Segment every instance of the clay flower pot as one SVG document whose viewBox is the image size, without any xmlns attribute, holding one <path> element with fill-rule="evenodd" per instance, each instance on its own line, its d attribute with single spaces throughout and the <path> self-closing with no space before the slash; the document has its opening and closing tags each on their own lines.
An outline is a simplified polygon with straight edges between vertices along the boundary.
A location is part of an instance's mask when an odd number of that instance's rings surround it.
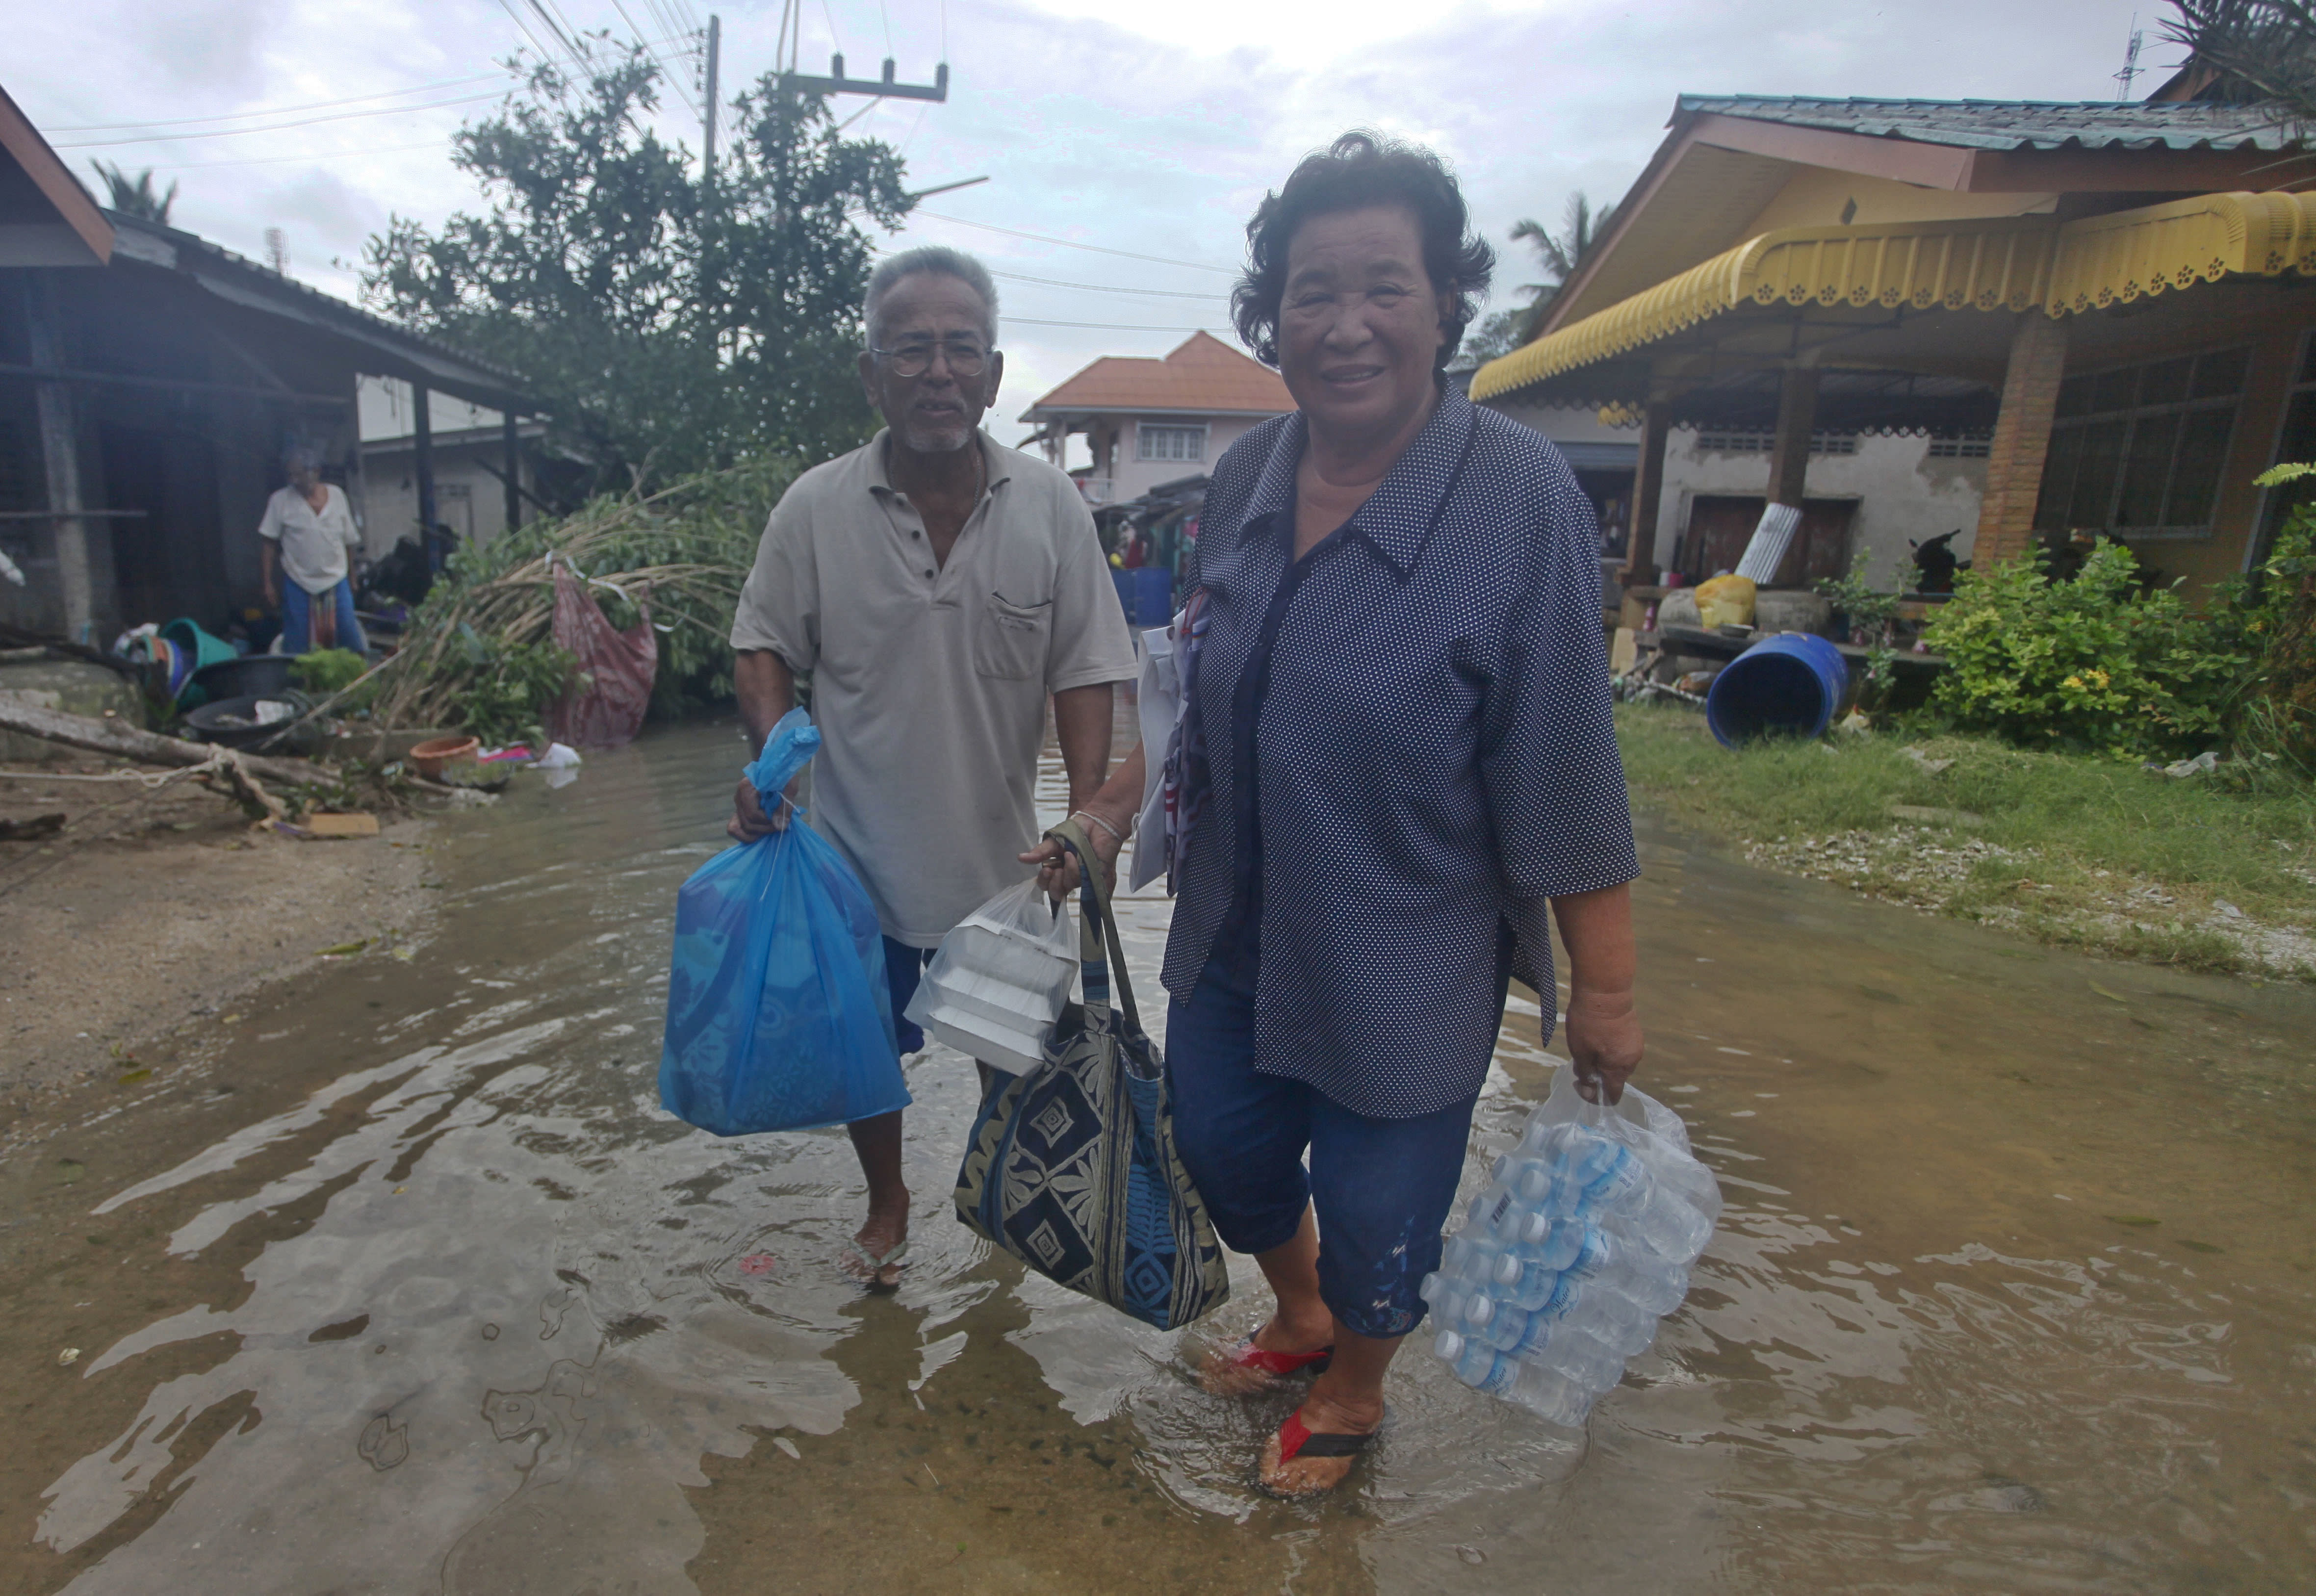
<svg viewBox="0 0 2316 1596">
<path fill-rule="evenodd" d="M 418 745 L 412 749 L 408 757 L 411 764 L 420 776 L 430 780 L 439 780 L 444 769 L 450 764 L 476 759 L 481 747 L 478 739 L 471 736 L 433 739 Z"/>
</svg>

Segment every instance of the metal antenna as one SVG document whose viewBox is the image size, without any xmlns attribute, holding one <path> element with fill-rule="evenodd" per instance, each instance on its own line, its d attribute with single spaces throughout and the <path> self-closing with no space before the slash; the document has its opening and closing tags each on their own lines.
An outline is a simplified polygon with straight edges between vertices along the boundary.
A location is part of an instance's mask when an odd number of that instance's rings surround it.
<svg viewBox="0 0 2316 1596">
<path fill-rule="evenodd" d="M 2133 84 L 2142 70 L 2137 65 L 2143 41 L 2143 33 L 2136 26 L 2136 13 L 2133 16 L 2124 67 L 2113 76 L 2122 88 L 2118 99 L 2128 103 L 2133 97 Z"/>
</svg>

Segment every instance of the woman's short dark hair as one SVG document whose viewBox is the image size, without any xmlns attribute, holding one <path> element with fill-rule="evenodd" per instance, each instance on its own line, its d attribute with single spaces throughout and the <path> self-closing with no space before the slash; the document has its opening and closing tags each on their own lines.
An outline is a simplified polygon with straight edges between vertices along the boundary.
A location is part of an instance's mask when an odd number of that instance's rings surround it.
<svg viewBox="0 0 2316 1596">
<path fill-rule="evenodd" d="M 1291 240 L 1302 224 L 1316 216 L 1386 205 L 1403 206 L 1414 217 L 1421 241 L 1423 265 L 1434 290 L 1453 298 L 1435 368 L 1443 369 L 1459 346 L 1490 281 L 1495 259 L 1492 248 L 1470 230 L 1467 209 L 1454 175 L 1433 151 L 1357 129 L 1342 135 L 1327 150 L 1305 156 L 1280 190 L 1268 194 L 1247 226 L 1248 262 L 1232 293 L 1234 324 L 1243 341 L 1264 363 L 1277 367 L 1278 326 Z"/>
</svg>

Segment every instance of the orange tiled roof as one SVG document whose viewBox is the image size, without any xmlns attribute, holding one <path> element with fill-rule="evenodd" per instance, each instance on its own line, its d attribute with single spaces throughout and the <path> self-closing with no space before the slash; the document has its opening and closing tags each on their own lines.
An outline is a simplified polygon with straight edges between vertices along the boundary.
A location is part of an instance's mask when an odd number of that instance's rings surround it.
<svg viewBox="0 0 2316 1596">
<path fill-rule="evenodd" d="M 1020 418 L 1025 421 L 1048 420 L 1058 413 L 1086 411 L 1166 411 L 1197 413 L 1273 415 L 1291 411 L 1296 406 L 1278 374 L 1201 330 L 1163 358 L 1108 357 L 1096 361 L 1040 398 Z"/>
</svg>

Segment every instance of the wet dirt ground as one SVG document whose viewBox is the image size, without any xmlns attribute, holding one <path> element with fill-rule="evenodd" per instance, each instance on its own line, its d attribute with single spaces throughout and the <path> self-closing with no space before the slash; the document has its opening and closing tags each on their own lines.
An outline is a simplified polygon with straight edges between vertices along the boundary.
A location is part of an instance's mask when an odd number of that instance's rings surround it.
<svg viewBox="0 0 2316 1596">
<path fill-rule="evenodd" d="M 835 1260 L 860 1200 L 858 1171 L 838 1131 L 717 1141 L 660 1113 L 654 1082 L 673 890 L 714 851 L 742 748 L 730 724 L 666 732 L 441 829 L 429 860 L 449 884 L 431 941 L 307 976 L 157 1061 L 150 1090 L 22 1129 L 0 1157 L 0 1354 L 10 1424 L 0 1462 L 0 1589 L 100 1593 L 1275 1592 L 2294 1591 L 2316 1583 L 2316 1164 L 2309 993 L 2083 960 L 1773 875 L 1647 830 L 1639 899 L 1650 1090 L 1680 1110 L 1731 1201 L 1689 1297 L 1576 1440 L 1462 1388 L 1415 1342 L 1394 1369 L 1386 1437 L 1335 1500 L 1283 1505 L 1251 1488 L 1253 1452 L 1293 1398 L 1210 1399 L 1188 1377 L 1200 1345 L 1259 1324 L 1263 1299 L 1243 1259 L 1237 1300 L 1185 1336 L 1149 1333 L 994 1258 L 949 1216 L 949 1190 L 975 1094 L 969 1065 L 939 1049 L 911 1065 L 914 1257 L 897 1297 L 864 1296 Z M 1516 1002 L 1474 1132 L 1470 1181 L 1549 1083 L 1532 1005 Z M 1131 905 L 1132 967 L 1150 1003 L 1168 905 Z"/>
</svg>

